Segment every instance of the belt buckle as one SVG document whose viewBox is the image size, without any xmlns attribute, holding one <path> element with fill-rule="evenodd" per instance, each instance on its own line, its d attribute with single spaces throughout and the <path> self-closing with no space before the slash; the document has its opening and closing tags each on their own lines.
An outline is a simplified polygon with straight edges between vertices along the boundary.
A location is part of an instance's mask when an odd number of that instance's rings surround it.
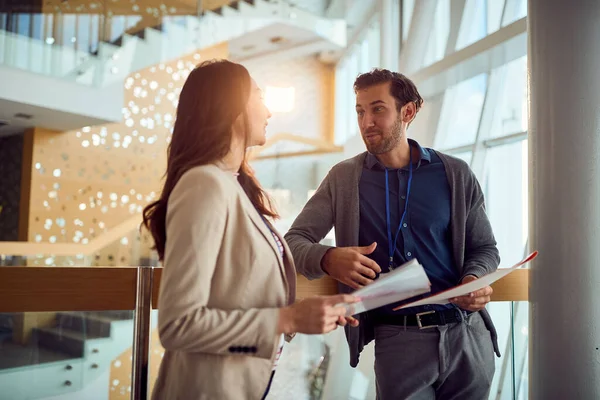
<svg viewBox="0 0 600 400">
<path fill-rule="evenodd" d="M 433 328 L 439 327 L 439 325 L 423 325 L 421 321 L 421 316 L 429 314 L 432 314 L 436 312 L 435 310 L 430 310 L 432 311 L 428 311 L 419 313 L 416 314 L 416 318 L 417 324 L 420 330 L 424 329 Z"/>
</svg>

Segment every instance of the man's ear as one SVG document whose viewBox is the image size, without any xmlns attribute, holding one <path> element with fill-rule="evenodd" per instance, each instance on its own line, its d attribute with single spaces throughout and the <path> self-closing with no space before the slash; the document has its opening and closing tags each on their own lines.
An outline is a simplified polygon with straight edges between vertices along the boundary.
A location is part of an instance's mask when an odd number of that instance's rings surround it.
<svg viewBox="0 0 600 400">
<path fill-rule="evenodd" d="M 416 106 L 414 102 L 408 102 L 401 110 L 401 117 L 403 122 L 409 124 L 412 122 L 416 115 L 417 109 L 416 111 Z"/>
</svg>

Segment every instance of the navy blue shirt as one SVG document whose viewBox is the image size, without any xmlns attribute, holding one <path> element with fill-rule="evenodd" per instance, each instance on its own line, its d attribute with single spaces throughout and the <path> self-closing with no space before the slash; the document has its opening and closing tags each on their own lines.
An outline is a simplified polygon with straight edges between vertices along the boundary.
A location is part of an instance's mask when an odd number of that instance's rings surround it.
<svg viewBox="0 0 600 400">
<path fill-rule="evenodd" d="M 451 242 L 450 219 L 451 198 L 449 185 L 443 163 L 433 150 L 421 147 L 416 141 L 409 139 L 409 146 L 419 148 L 420 160 L 413 160 L 413 175 L 406 214 L 402 227 L 398 236 L 394 253 L 394 264 L 400 265 L 416 257 L 424 268 L 432 285 L 430 293 L 371 311 L 373 315 L 388 314 L 396 315 L 411 314 L 431 310 L 441 310 L 453 307 L 449 305 L 431 305 L 409 308 L 397 311 L 391 310 L 397 306 L 445 290 L 458 284 L 460 276 L 455 266 Z M 385 166 L 370 152 L 366 157 L 359 185 L 360 213 L 359 246 L 367 246 L 377 241 L 377 248 L 369 257 L 378 263 L 383 272 L 389 272 L 389 252 L 386 216 L 386 191 Z M 408 167 L 400 169 L 388 169 L 388 180 L 390 195 L 390 216 L 392 236 L 396 234 L 406 202 L 409 171 Z"/>
</svg>

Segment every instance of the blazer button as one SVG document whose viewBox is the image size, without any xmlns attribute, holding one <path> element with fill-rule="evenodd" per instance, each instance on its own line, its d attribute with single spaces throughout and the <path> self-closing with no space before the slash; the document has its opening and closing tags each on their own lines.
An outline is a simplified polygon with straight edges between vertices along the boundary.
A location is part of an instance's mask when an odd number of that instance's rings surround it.
<svg viewBox="0 0 600 400">
<path fill-rule="evenodd" d="M 232 346 L 228 348 L 229 352 L 234 353 L 236 352 L 236 347 Z"/>
<path fill-rule="evenodd" d="M 250 350 L 250 348 L 246 346 L 242 347 L 242 352 L 244 353 L 248 353 Z"/>
<path fill-rule="evenodd" d="M 250 349 L 251 352 L 253 353 L 257 353 L 257 349 L 258 350 L 256 346 L 252 346 Z"/>
</svg>

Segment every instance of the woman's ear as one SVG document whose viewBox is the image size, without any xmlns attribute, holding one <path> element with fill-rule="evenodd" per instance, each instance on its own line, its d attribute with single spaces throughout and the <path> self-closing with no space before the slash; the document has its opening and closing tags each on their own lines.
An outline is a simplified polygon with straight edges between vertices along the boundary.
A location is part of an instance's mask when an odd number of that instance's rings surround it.
<svg viewBox="0 0 600 400">
<path fill-rule="evenodd" d="M 245 117 L 245 113 L 240 113 L 237 117 L 232 125 L 232 134 L 233 138 L 246 140 L 245 139 L 246 134 Z"/>
</svg>

